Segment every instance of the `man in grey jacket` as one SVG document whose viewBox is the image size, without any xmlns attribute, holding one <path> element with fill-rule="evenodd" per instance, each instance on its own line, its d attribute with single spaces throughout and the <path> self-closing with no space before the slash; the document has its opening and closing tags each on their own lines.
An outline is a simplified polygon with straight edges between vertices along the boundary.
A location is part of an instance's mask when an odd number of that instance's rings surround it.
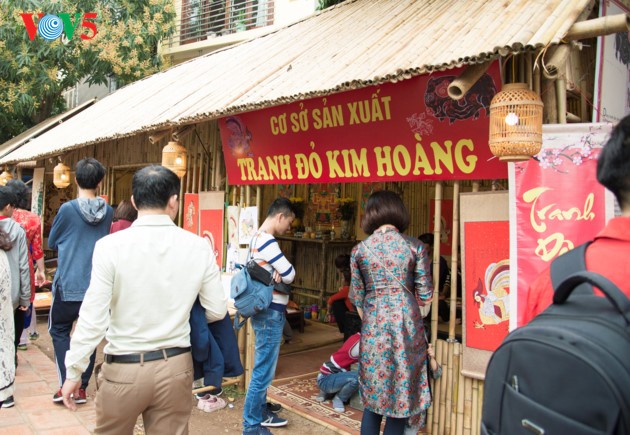
<svg viewBox="0 0 630 435">
<path fill-rule="evenodd" d="M 25 312 L 30 305 L 31 288 L 30 285 L 30 271 L 28 261 L 28 251 L 26 235 L 24 229 L 16 222 L 11 217 L 13 213 L 13 205 L 16 201 L 15 196 L 9 188 L 3 185 L 0 189 L 0 228 L 7 233 L 12 244 L 12 248 L 6 252 L 9 265 L 11 281 L 11 295 L 14 314 L 15 333 L 14 352 L 17 348 L 24 325 L 24 320 Z M 1 404 L 3 408 L 13 407 L 14 403 L 12 395 Z M 17 352 L 15 358 L 15 364 L 17 368 Z"/>
</svg>

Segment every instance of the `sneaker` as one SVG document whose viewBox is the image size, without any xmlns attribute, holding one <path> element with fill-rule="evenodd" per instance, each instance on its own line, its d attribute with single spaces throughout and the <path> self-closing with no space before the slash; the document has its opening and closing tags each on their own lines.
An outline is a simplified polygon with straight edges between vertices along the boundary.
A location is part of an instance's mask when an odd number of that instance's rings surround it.
<svg viewBox="0 0 630 435">
<path fill-rule="evenodd" d="M 345 412 L 345 409 L 343 401 L 336 395 L 333 399 L 332 402 L 333 409 L 337 412 L 341 413 Z"/>
<path fill-rule="evenodd" d="M 195 393 L 195 397 L 198 399 L 200 399 L 209 394 L 215 396 L 220 396 L 223 392 L 222 388 L 216 388 L 211 390 L 199 393 Z"/>
<path fill-rule="evenodd" d="M 281 411 L 282 410 L 282 406 L 281 405 L 277 403 L 267 402 L 266 404 L 267 410 L 268 412 L 277 413 Z"/>
<path fill-rule="evenodd" d="M 18 344 L 17 349 L 22 351 L 26 351 L 27 349 L 27 344 Z"/>
<path fill-rule="evenodd" d="M 36 341 L 39 337 L 39 333 L 35 332 L 36 333 L 29 334 L 29 340 L 32 341 Z"/>
<path fill-rule="evenodd" d="M 54 394 L 53 398 L 53 402 L 56 403 L 62 403 L 63 401 L 63 399 L 61 389 L 60 389 Z"/>
<path fill-rule="evenodd" d="M 13 396 L 9 396 L 9 397 L 5 399 L 2 403 L 1 409 L 2 408 L 10 408 L 14 406 L 15 405 L 14 398 Z"/>
<path fill-rule="evenodd" d="M 287 425 L 289 420 L 278 417 L 276 414 L 271 413 L 267 413 L 267 415 L 263 417 L 263 421 L 261 422 L 261 426 L 266 427 L 282 427 Z"/>
<path fill-rule="evenodd" d="M 80 388 L 77 396 L 73 396 L 73 398 L 76 404 L 84 404 L 87 402 L 87 398 L 86 391 L 85 389 Z"/>
<path fill-rule="evenodd" d="M 223 409 L 227 405 L 224 400 L 213 395 L 207 394 L 205 396 L 199 399 L 197 405 L 198 409 L 209 413 L 218 410 Z"/>
</svg>

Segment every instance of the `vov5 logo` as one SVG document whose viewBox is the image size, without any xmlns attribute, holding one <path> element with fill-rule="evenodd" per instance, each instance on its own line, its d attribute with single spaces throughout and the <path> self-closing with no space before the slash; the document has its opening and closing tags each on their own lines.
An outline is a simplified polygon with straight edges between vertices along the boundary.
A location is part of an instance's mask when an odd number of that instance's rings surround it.
<svg viewBox="0 0 630 435">
<path fill-rule="evenodd" d="M 93 12 L 87 13 L 75 13 L 73 21 L 69 13 L 61 13 L 57 15 L 40 13 L 36 16 L 40 17 L 35 25 L 34 13 L 20 13 L 29 37 L 33 41 L 38 32 L 42 38 L 52 41 L 58 38 L 64 33 L 67 40 L 70 41 L 74 35 L 77 27 L 82 27 L 90 30 L 87 35 L 83 33 L 79 36 L 84 40 L 89 40 L 95 37 L 97 33 L 97 28 L 95 23 L 89 20 L 97 19 L 97 13 Z"/>
</svg>

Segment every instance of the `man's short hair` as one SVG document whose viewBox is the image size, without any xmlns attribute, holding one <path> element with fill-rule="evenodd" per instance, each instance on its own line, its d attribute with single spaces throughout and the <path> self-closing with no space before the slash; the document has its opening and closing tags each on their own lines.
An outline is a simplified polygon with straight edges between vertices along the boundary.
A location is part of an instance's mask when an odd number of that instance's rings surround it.
<svg viewBox="0 0 630 435">
<path fill-rule="evenodd" d="M 600 183 L 614 194 L 621 207 L 630 206 L 630 114 L 621 120 L 613 130 L 610 138 L 600 153 L 597 164 L 597 178 Z"/>
<path fill-rule="evenodd" d="M 165 167 L 157 165 L 151 165 L 141 169 L 134 174 L 132 181 L 132 193 L 135 204 L 138 210 L 143 209 L 164 209 L 167 205 L 170 198 L 180 193 L 180 180 L 174 172 Z"/>
<path fill-rule="evenodd" d="M 83 189 L 96 189 L 98 185 L 104 177 L 106 171 L 104 166 L 97 160 L 91 157 L 87 157 L 77 162 L 75 169 L 75 175 L 78 186 Z"/>
<path fill-rule="evenodd" d="M 6 186 L 0 186 L 0 210 L 4 209 L 9 204 L 14 206 L 17 201 L 16 197 L 12 189 Z"/>
<path fill-rule="evenodd" d="M 368 199 L 365 210 L 365 214 L 361 225 L 363 230 L 367 234 L 371 234 L 382 225 L 389 224 L 394 226 L 402 233 L 408 228 L 410 219 L 409 213 L 400 196 L 395 192 L 383 190 L 372 193 Z"/>
<path fill-rule="evenodd" d="M 11 189 L 16 198 L 15 207 L 21 209 L 26 210 L 30 209 L 31 195 L 31 189 L 22 181 L 17 179 L 9 180 L 6 186 Z"/>
<path fill-rule="evenodd" d="M 430 245 L 428 246 L 433 247 L 434 243 L 434 234 L 430 233 L 422 233 L 418 238 L 419 240 L 425 244 Z"/>
<path fill-rule="evenodd" d="M 281 214 L 285 216 L 295 215 L 296 213 L 294 205 L 286 198 L 280 197 L 273 201 L 268 210 L 267 217 L 272 217 L 278 215 L 276 214 Z"/>
</svg>

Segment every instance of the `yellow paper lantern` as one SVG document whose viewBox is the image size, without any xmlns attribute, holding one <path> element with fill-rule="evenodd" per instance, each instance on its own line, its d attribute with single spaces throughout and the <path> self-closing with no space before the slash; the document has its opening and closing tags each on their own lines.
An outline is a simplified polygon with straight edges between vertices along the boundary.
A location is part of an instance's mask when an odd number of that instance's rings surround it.
<svg viewBox="0 0 630 435">
<path fill-rule="evenodd" d="M 162 166 L 163 166 L 171 170 L 180 178 L 186 174 L 187 162 L 187 150 L 182 144 L 176 141 L 171 141 L 162 149 Z"/>
<path fill-rule="evenodd" d="M 6 185 L 9 181 L 13 179 L 13 175 L 5 168 L 5 170 L 1 173 L 0 174 L 0 186 L 6 186 Z"/>
<path fill-rule="evenodd" d="M 490 115 L 489 146 L 492 153 L 502 161 L 511 162 L 527 160 L 538 153 L 542 146 L 542 130 L 543 104 L 539 96 L 524 83 L 511 83 L 503 86 L 502 91 L 496 94 L 490 103 Z"/>
<path fill-rule="evenodd" d="M 58 188 L 65 188 L 69 186 L 71 181 L 71 175 L 69 167 L 60 162 L 55 167 L 53 171 L 53 184 Z"/>
</svg>

